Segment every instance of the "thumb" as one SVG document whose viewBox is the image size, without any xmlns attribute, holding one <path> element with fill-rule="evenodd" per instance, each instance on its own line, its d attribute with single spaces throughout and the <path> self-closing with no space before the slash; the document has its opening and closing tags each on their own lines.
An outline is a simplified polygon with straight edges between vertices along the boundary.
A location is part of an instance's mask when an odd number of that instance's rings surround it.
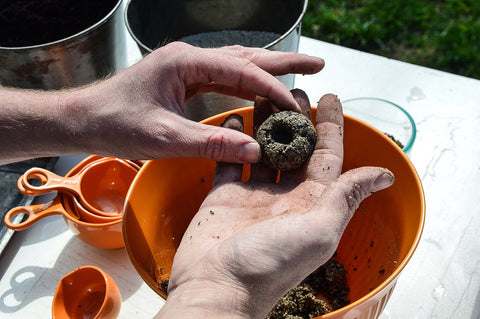
<svg viewBox="0 0 480 319">
<path fill-rule="evenodd" d="M 324 191 L 321 197 L 322 205 L 327 208 L 334 208 L 329 210 L 333 216 L 330 216 L 333 218 L 334 228 L 338 230 L 340 237 L 354 213 L 364 199 L 378 191 L 387 188 L 392 185 L 395 179 L 393 173 L 387 169 L 378 167 L 361 167 L 345 172 L 327 187 Z"/>
<path fill-rule="evenodd" d="M 195 123 L 195 128 L 190 132 L 186 148 L 189 156 L 199 157 L 211 159 L 219 162 L 242 163 L 252 163 L 256 162 L 260 159 L 261 153 L 259 144 L 251 137 L 241 132 L 232 129 Z"/>
</svg>

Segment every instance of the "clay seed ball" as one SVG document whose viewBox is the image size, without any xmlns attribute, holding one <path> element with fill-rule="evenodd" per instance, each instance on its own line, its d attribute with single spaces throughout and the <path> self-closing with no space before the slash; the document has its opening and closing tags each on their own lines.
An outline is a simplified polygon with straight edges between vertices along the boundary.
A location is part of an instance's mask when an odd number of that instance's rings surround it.
<svg viewBox="0 0 480 319">
<path fill-rule="evenodd" d="M 310 157 L 315 147 L 317 137 L 315 129 L 311 121 L 305 116 L 299 113 L 291 111 L 282 111 L 273 114 L 264 121 L 258 129 L 255 138 L 261 147 L 262 153 L 262 162 L 271 167 L 278 170 L 287 171 L 296 169 L 302 166 Z"/>
</svg>

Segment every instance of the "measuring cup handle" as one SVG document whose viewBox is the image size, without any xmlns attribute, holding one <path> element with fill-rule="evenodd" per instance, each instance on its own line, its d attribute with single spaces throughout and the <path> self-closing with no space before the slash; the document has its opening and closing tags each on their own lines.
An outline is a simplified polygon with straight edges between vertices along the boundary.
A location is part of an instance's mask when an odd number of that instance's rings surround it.
<svg viewBox="0 0 480 319">
<path fill-rule="evenodd" d="M 48 193 L 56 191 L 69 191 L 78 194 L 79 176 L 66 177 L 60 176 L 48 170 L 40 168 L 31 168 L 22 175 L 19 179 L 17 185 L 19 189 L 23 194 L 28 195 L 39 195 Z M 32 185 L 29 180 L 39 180 L 42 184 L 39 186 Z"/>
<path fill-rule="evenodd" d="M 14 230 L 23 230 L 29 227 L 41 219 L 48 216 L 54 215 L 65 214 L 65 212 L 62 204 L 54 199 L 46 203 L 42 204 L 33 205 L 25 206 L 19 206 L 14 208 L 7 212 L 4 218 L 4 222 L 7 227 Z M 14 223 L 14 217 L 20 214 L 24 214 L 27 216 L 26 219 L 18 223 Z"/>
<path fill-rule="evenodd" d="M 20 192 L 25 195 L 30 196 L 35 196 L 39 193 L 29 190 L 26 189 L 23 183 L 23 175 L 19 177 L 17 181 L 17 187 Z"/>
</svg>

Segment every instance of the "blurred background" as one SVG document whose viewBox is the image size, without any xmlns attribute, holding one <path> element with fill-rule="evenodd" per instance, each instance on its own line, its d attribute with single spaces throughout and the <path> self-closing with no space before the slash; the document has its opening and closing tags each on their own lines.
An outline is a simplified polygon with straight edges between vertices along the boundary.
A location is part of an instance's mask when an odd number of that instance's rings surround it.
<svg viewBox="0 0 480 319">
<path fill-rule="evenodd" d="M 308 8 L 302 24 L 302 35 L 328 42 L 415 64 L 429 67 L 473 78 L 480 79 L 480 1 L 476 0 L 364 0 L 309 0 Z"/>
</svg>

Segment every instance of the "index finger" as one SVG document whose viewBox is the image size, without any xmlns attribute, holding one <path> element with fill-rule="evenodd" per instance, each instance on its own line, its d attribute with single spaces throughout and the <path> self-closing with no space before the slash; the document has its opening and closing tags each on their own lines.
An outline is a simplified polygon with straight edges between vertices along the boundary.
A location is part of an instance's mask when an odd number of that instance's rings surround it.
<svg viewBox="0 0 480 319">
<path fill-rule="evenodd" d="M 295 111 L 299 111 L 300 108 L 290 92 L 285 85 L 272 75 L 262 69 L 251 61 L 245 59 L 219 54 L 206 59 L 200 59 L 196 61 L 196 66 L 192 69 L 200 70 L 206 77 L 203 79 L 194 75 L 190 77 L 189 81 L 200 81 L 205 80 L 226 86 L 243 88 L 255 94 L 269 99 L 277 106 L 281 109 L 287 109 Z"/>
<path fill-rule="evenodd" d="M 301 74 L 315 74 L 322 70 L 325 64 L 324 60 L 318 57 L 292 52 L 273 51 L 271 50 L 260 48 L 243 47 L 238 45 L 236 46 L 228 46 L 217 49 L 223 53 L 237 57 L 248 59 L 264 70 L 271 74 L 276 76 L 290 73 Z"/>
<path fill-rule="evenodd" d="M 316 114 L 316 120 L 317 142 L 313 153 L 307 167 L 306 178 L 324 184 L 328 184 L 340 176 L 342 169 L 344 152 L 343 151 L 343 137 L 344 121 L 341 102 L 336 95 L 328 94 L 322 97 L 318 103 Z"/>
<path fill-rule="evenodd" d="M 220 49 L 202 49 L 189 46 L 183 49 L 196 50 L 196 53 L 177 57 L 183 61 L 178 64 L 177 70 L 186 88 L 201 83 L 208 83 L 213 82 L 223 86 L 243 88 L 257 95 L 268 98 L 280 109 L 286 109 L 299 112 L 300 108 L 290 92 L 274 75 L 293 73 L 314 73 L 320 71 L 323 66 L 323 60 L 316 58 L 294 53 L 274 52 L 262 49 L 251 49 L 238 46 Z M 169 48 L 174 49 L 175 44 L 171 43 Z M 176 46 L 187 46 L 187 44 L 176 44 Z"/>
</svg>

